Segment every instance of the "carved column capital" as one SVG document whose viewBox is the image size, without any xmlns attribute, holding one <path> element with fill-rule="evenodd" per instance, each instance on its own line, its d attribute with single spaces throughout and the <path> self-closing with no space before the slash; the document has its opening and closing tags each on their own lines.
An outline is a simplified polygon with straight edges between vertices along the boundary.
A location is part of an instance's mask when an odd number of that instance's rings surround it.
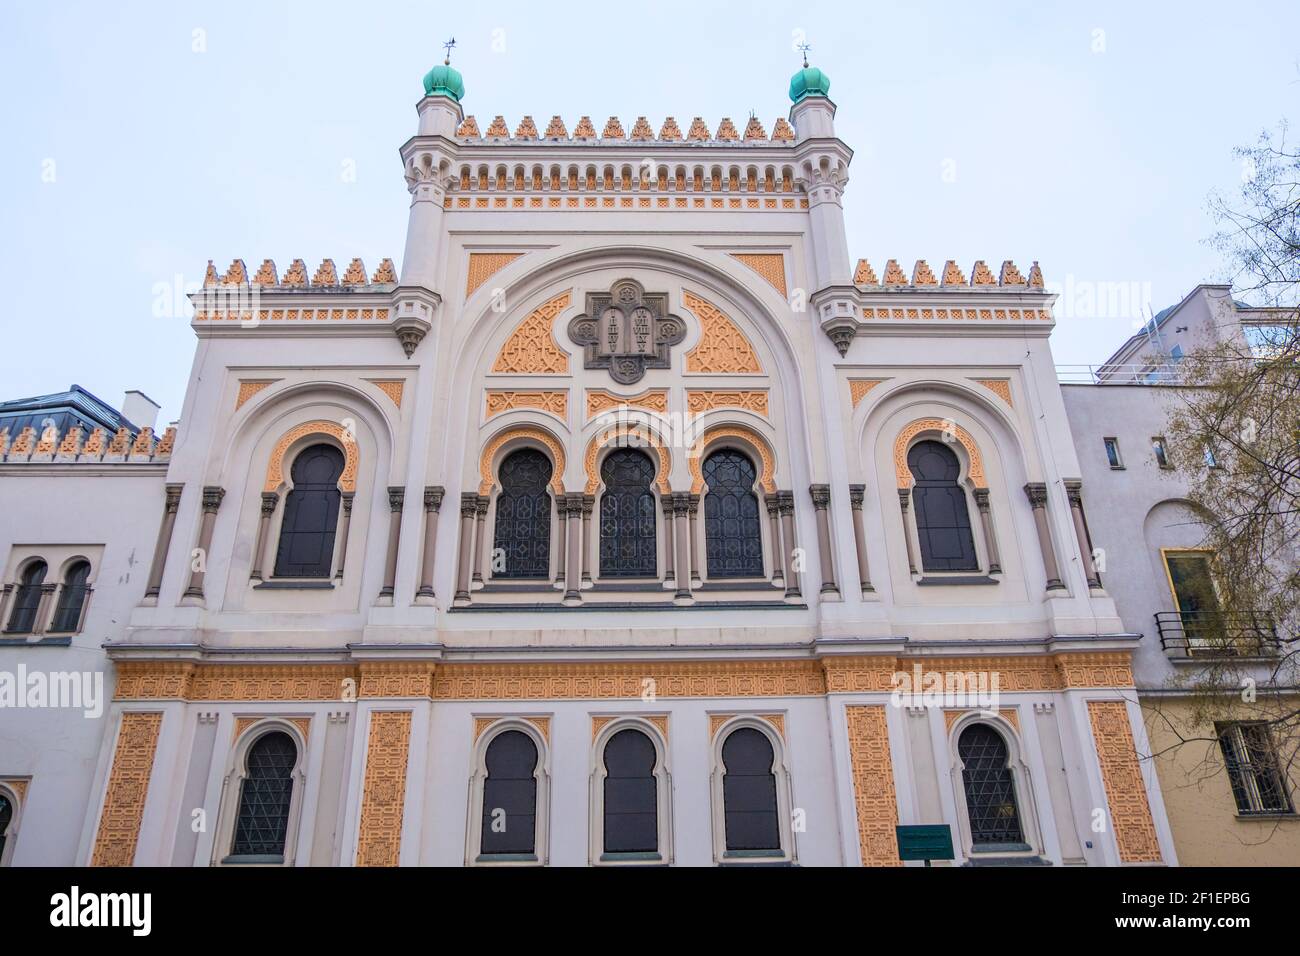
<svg viewBox="0 0 1300 956">
<path fill-rule="evenodd" d="M 864 504 L 865 492 L 865 484 L 850 484 L 849 489 L 850 505 L 853 510 L 861 510 Z"/>
<path fill-rule="evenodd" d="M 202 512 L 205 514 L 216 514 L 221 504 L 225 494 L 225 489 L 217 486 L 205 486 L 203 490 L 202 501 Z"/>
<path fill-rule="evenodd" d="M 341 492 L 341 503 L 343 516 L 351 516 L 355 493 L 353 492 Z"/>
<path fill-rule="evenodd" d="M 794 511 L 794 496 L 792 491 L 777 491 L 779 512 L 782 516 L 793 515 Z"/>
<path fill-rule="evenodd" d="M 1068 502 L 1071 508 L 1082 508 L 1082 481 L 1075 479 L 1066 479 L 1064 484 L 1067 495 Z"/>
<path fill-rule="evenodd" d="M 261 496 L 261 515 L 264 517 L 269 517 L 273 515 L 279 500 L 278 492 L 263 492 Z"/>
<path fill-rule="evenodd" d="M 911 493 L 910 489 L 904 488 L 897 489 L 901 509 L 905 513 L 909 511 Z"/>
<path fill-rule="evenodd" d="M 1024 491 L 1032 507 L 1036 509 L 1045 508 L 1048 500 L 1046 483 L 1032 482 L 1024 485 Z"/>
<path fill-rule="evenodd" d="M 476 515 L 481 518 L 486 515 L 490 501 L 489 495 L 476 495 Z"/>
<path fill-rule="evenodd" d="M 812 499 L 815 509 L 819 511 L 826 510 L 830 502 L 830 486 L 827 484 L 814 484 L 809 487 L 810 495 Z"/>
<path fill-rule="evenodd" d="M 988 512 L 990 505 L 990 493 L 988 488 L 976 488 L 974 491 L 974 496 L 977 508 L 981 513 Z"/>
<path fill-rule="evenodd" d="M 441 486 L 425 486 L 423 494 L 423 504 L 426 512 L 439 512 L 445 493 L 445 488 Z"/>
<path fill-rule="evenodd" d="M 780 512 L 779 507 L 779 494 L 774 492 L 765 495 L 764 501 L 767 512 L 771 518 L 778 516 Z"/>
<path fill-rule="evenodd" d="M 594 511 L 595 496 L 584 494 L 581 501 L 581 512 L 584 517 L 589 517 Z"/>
<path fill-rule="evenodd" d="M 460 513 L 462 518 L 473 518 L 477 512 L 478 502 L 478 497 L 477 493 L 470 492 L 466 493 L 462 493 L 460 503 Z"/>
<path fill-rule="evenodd" d="M 177 512 L 183 489 L 183 484 L 167 484 L 165 487 L 165 514 L 176 514 Z"/>
<path fill-rule="evenodd" d="M 391 512 L 396 513 L 403 511 L 404 501 L 404 495 L 405 491 L 403 487 L 394 487 L 387 488 L 387 490 Z"/>
</svg>

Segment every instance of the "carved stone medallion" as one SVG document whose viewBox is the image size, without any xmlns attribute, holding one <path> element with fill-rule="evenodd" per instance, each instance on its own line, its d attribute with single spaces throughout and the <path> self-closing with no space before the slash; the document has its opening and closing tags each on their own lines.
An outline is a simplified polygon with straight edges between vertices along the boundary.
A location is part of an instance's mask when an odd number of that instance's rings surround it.
<svg viewBox="0 0 1300 956">
<path fill-rule="evenodd" d="M 665 293 L 646 294 L 640 284 L 630 278 L 617 281 L 608 293 L 587 293 L 586 311 L 570 321 L 567 333 L 573 342 L 584 347 L 584 367 L 590 369 L 607 369 L 616 383 L 628 385 L 641 381 L 647 368 L 670 368 L 670 347 L 685 339 L 686 326 L 683 320 L 667 312 L 668 298 Z"/>
</svg>

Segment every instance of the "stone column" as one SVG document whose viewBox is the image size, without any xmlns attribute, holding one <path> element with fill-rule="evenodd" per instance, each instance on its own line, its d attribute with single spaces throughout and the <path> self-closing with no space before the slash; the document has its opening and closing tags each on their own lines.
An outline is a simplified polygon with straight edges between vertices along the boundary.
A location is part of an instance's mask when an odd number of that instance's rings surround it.
<svg viewBox="0 0 1300 956">
<path fill-rule="evenodd" d="M 421 598 L 435 598 L 433 580 L 435 567 L 437 526 L 440 512 L 440 508 L 445 492 L 442 486 L 428 486 L 424 488 L 423 499 L 425 520 L 420 582 L 416 597 Z"/>
<path fill-rule="evenodd" d="M 793 492 L 781 491 L 778 495 L 778 506 L 781 522 L 784 547 L 785 575 L 785 597 L 802 597 L 799 577 L 794 565 L 795 538 L 794 527 L 794 501 Z"/>
<path fill-rule="evenodd" d="M 14 584 L 5 584 L 2 591 L 0 591 L 0 630 L 3 630 L 7 622 L 7 614 L 9 602 L 14 590 Z"/>
<path fill-rule="evenodd" d="M 156 600 L 160 592 L 161 582 L 174 528 L 176 516 L 183 486 L 182 484 L 169 484 L 164 487 L 166 492 L 163 517 L 159 530 L 145 595 L 145 599 L 152 598 Z"/>
<path fill-rule="evenodd" d="M 784 565 L 779 512 L 779 496 L 775 493 L 765 494 L 765 505 L 769 518 L 770 532 L 769 536 L 770 544 L 772 573 L 771 582 L 774 587 L 784 587 Z"/>
<path fill-rule="evenodd" d="M 850 484 L 849 491 L 852 519 L 855 541 L 856 555 L 860 581 L 861 592 L 873 592 L 874 590 L 870 580 L 862 510 L 865 494 L 865 484 Z"/>
<path fill-rule="evenodd" d="M 342 492 L 340 504 L 340 518 L 337 568 L 335 574 L 335 579 L 341 579 L 343 576 L 350 530 L 350 525 L 354 500 L 354 492 Z"/>
<path fill-rule="evenodd" d="M 898 488 L 898 494 L 902 516 L 903 531 L 909 568 L 909 573 L 915 575 L 917 571 L 915 552 L 909 515 L 911 496 L 911 490 L 907 488 Z"/>
<path fill-rule="evenodd" d="M 592 546 L 590 528 L 595 499 L 594 495 L 583 494 L 581 501 L 581 531 L 580 538 L 581 560 L 581 587 L 585 589 L 593 586 L 593 581 L 591 573 L 591 556 Z"/>
<path fill-rule="evenodd" d="M 690 564 L 692 587 L 697 588 L 702 585 L 704 576 L 701 569 L 698 536 L 698 517 L 701 501 L 701 495 L 691 493 L 690 498 L 689 525 L 689 538 Z"/>
<path fill-rule="evenodd" d="M 490 558 L 490 550 L 487 545 L 485 532 L 486 518 L 490 497 L 483 495 L 478 495 L 476 501 L 476 524 L 472 584 L 472 588 L 477 589 L 482 588 L 488 575 L 485 572 L 485 564 Z"/>
<path fill-rule="evenodd" d="M 40 596 L 31 632 L 34 636 L 43 635 L 51 622 L 52 606 L 55 602 L 56 594 L 58 587 L 57 583 L 42 583 Z"/>
<path fill-rule="evenodd" d="M 1046 512 L 1046 507 L 1048 498 L 1046 485 L 1042 483 L 1028 483 L 1023 487 L 1032 508 L 1047 580 L 1046 590 L 1065 589 L 1060 576 Z"/>
<path fill-rule="evenodd" d="M 457 606 L 466 606 L 470 604 L 472 549 L 474 533 L 474 519 L 477 509 L 477 493 L 462 493 L 460 503 L 460 535 L 458 557 L 457 580 L 454 602 Z"/>
<path fill-rule="evenodd" d="M 676 584 L 675 603 L 692 603 L 690 572 L 689 535 L 690 493 L 674 492 L 672 498 L 674 521 L 674 529 Z"/>
<path fill-rule="evenodd" d="M 204 584 L 209 551 L 217 513 L 225 493 L 224 489 L 216 486 L 205 486 L 203 490 L 201 520 L 197 549 L 200 553 L 199 570 L 193 570 L 195 562 L 191 560 L 191 572 L 188 584 L 183 597 L 202 600 L 204 596 Z"/>
<path fill-rule="evenodd" d="M 978 488 L 973 491 L 980 519 L 989 559 L 988 574 L 1001 573 L 1000 554 L 991 519 L 989 490 L 985 488 Z"/>
<path fill-rule="evenodd" d="M 394 596 L 395 580 L 402 514 L 404 502 L 404 487 L 388 487 L 390 507 L 390 523 L 383 584 L 380 594 L 381 598 Z"/>
<path fill-rule="evenodd" d="M 566 583 L 567 569 L 566 559 L 567 549 L 567 497 L 565 493 L 553 495 L 557 520 L 557 531 L 556 552 L 557 558 L 554 585 L 557 589 L 563 589 Z"/>
<path fill-rule="evenodd" d="M 1090 589 L 1101 589 L 1102 584 L 1094 563 L 1092 546 L 1086 523 L 1081 494 L 1082 482 L 1078 480 L 1066 480 L 1065 485 L 1075 531 L 1079 546 L 1084 571 Z"/>
<path fill-rule="evenodd" d="M 571 605 L 579 604 L 583 600 L 580 593 L 581 585 L 580 571 L 581 545 L 579 538 L 582 524 L 583 494 L 577 493 L 566 495 L 566 533 L 565 588 L 564 603 Z"/>
<path fill-rule="evenodd" d="M 812 484 L 809 489 L 814 506 L 816 518 L 822 579 L 820 594 L 840 595 L 836 577 L 830 536 L 828 511 L 830 499 L 830 488 L 828 484 Z"/>
<path fill-rule="evenodd" d="M 662 495 L 660 503 L 664 519 L 663 524 L 665 531 L 665 569 L 664 582 L 665 588 L 676 587 L 676 578 L 674 568 L 675 549 L 674 538 L 674 514 L 672 493 Z"/>
<path fill-rule="evenodd" d="M 277 492 L 264 492 L 261 496 L 260 516 L 250 571 L 250 580 L 262 581 L 266 547 L 270 523 L 279 501 L 279 496 Z"/>
</svg>

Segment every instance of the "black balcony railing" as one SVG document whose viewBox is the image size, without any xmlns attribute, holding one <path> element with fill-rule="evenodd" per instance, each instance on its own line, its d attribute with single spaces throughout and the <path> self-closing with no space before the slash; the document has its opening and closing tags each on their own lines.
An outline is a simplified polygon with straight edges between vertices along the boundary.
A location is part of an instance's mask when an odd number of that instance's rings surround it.
<svg viewBox="0 0 1300 956">
<path fill-rule="evenodd" d="M 1158 612 L 1154 615 L 1162 647 L 1172 657 L 1262 657 L 1276 655 L 1279 647 L 1277 632 L 1270 617 L 1258 614 L 1229 614 L 1218 611 L 1185 612 L 1179 611 Z"/>
</svg>

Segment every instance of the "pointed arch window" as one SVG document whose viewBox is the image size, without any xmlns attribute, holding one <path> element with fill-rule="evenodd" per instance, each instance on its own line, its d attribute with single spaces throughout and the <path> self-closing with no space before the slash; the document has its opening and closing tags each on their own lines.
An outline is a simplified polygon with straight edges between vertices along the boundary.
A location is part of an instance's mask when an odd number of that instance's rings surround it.
<svg viewBox="0 0 1300 956">
<path fill-rule="evenodd" d="M 658 782 L 654 772 L 657 758 L 655 746 L 645 733 L 631 728 L 616 732 L 605 745 L 603 755 L 605 771 L 603 802 L 603 849 L 605 854 L 653 854 L 659 851 Z"/>
<path fill-rule="evenodd" d="M 273 731 L 263 735 L 249 747 L 246 758 L 247 773 L 242 782 L 231 853 L 234 858 L 267 858 L 278 862 L 283 860 L 288 831 L 293 787 L 293 773 L 298 757 L 297 746 L 291 737 L 283 731 Z"/>
<path fill-rule="evenodd" d="M 486 776 L 483 787 L 480 852 L 483 857 L 497 856 L 534 857 L 536 850 L 537 783 L 538 749 L 529 735 L 517 730 L 506 730 L 492 739 L 485 753 Z"/>
<path fill-rule="evenodd" d="M 497 497 L 494 530 L 494 547 L 505 555 L 505 571 L 495 576 L 507 578 L 547 578 L 550 572 L 550 549 L 552 505 L 548 487 L 554 471 L 550 458 L 534 448 L 524 448 L 510 454 L 502 461 L 499 471 L 500 492 Z"/>
<path fill-rule="evenodd" d="M 65 576 L 51 628 L 52 633 L 73 633 L 79 630 L 84 606 L 89 589 L 88 580 L 91 568 L 89 562 L 82 560 L 74 563 L 68 570 Z"/>
<path fill-rule="evenodd" d="M 605 577 L 653 577 L 657 572 L 656 503 L 651 487 L 655 474 L 655 467 L 648 456 L 636 449 L 617 449 L 607 456 L 600 467 L 604 488 L 600 504 L 600 576 Z"/>
<path fill-rule="evenodd" d="M 775 757 L 771 743 L 765 734 L 751 727 L 741 727 L 729 733 L 722 747 L 723 779 L 723 793 L 726 851 L 744 854 L 781 853 L 781 846 L 776 776 L 773 769 Z"/>
<path fill-rule="evenodd" d="M 728 448 L 715 451 L 706 458 L 702 466 L 702 474 L 708 490 L 703 498 L 707 568 L 710 577 L 718 578 L 741 577 L 762 577 L 764 572 L 759 501 L 753 490 L 758 475 L 751 460 L 738 450 Z"/>
<path fill-rule="evenodd" d="M 33 633 L 41 600 L 44 580 L 49 569 L 45 561 L 37 560 L 30 563 L 23 571 L 15 595 L 14 604 L 6 629 L 7 633 Z"/>
<path fill-rule="evenodd" d="M 975 723 L 963 730 L 958 740 L 958 753 L 962 766 L 962 775 L 973 848 L 1023 843 L 1024 839 L 1007 744 L 1001 734 L 987 724 Z"/>
<path fill-rule="evenodd" d="M 912 497 L 923 568 L 927 572 L 979 570 L 965 490 L 959 482 L 961 464 L 956 454 L 939 441 L 920 441 L 908 451 L 907 463 L 914 479 Z"/>
<path fill-rule="evenodd" d="M 304 449 L 295 459 L 291 469 L 292 489 L 287 496 L 280 534 L 274 574 L 279 577 L 329 578 L 332 572 L 334 546 L 341 496 L 337 483 L 345 464 L 344 454 L 332 444 L 317 444 Z"/>
</svg>

